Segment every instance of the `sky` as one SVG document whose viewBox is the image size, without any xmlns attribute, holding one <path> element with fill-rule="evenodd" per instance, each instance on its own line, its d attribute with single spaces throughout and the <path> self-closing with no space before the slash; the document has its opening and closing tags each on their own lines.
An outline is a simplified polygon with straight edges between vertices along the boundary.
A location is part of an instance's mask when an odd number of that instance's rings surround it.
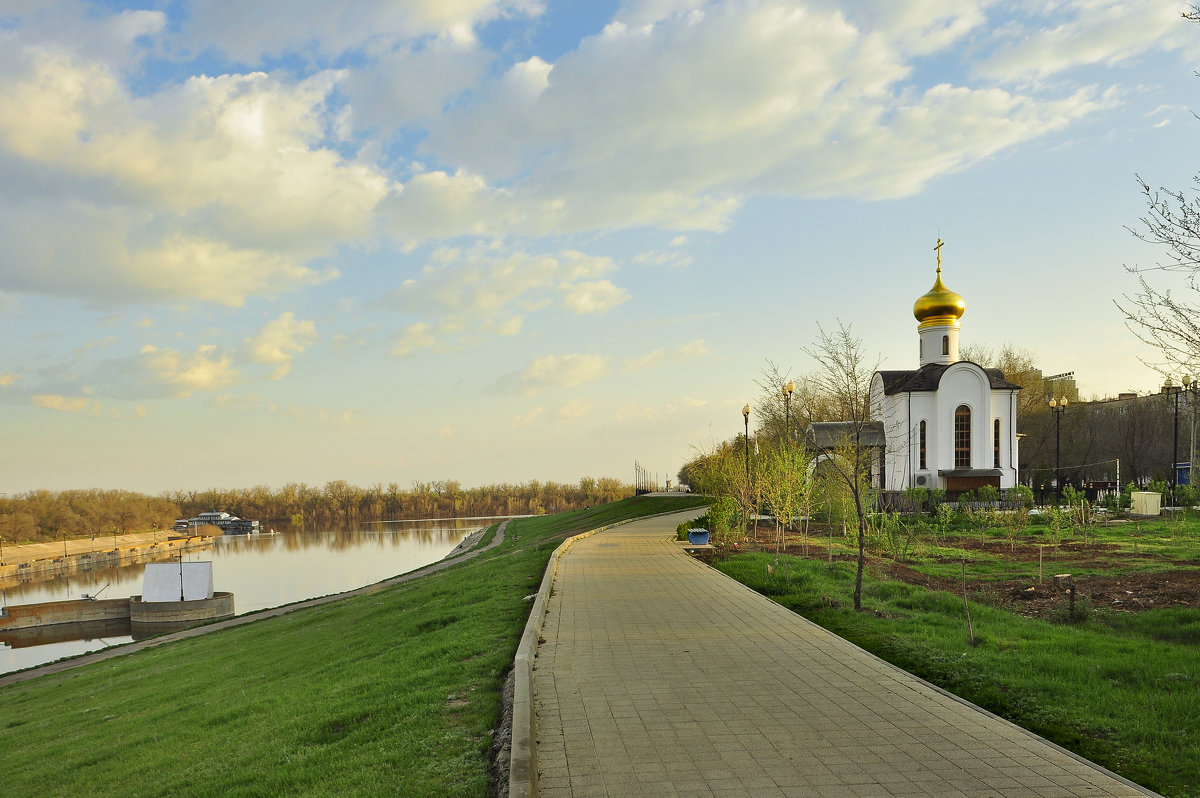
<svg viewBox="0 0 1200 798">
<path fill-rule="evenodd" d="M 1128 331 L 1114 301 L 1138 288 L 1126 266 L 1153 266 L 1164 254 L 1132 235 L 1146 207 L 1137 182 L 1186 190 L 1200 167 L 1197 104 L 1200 25 L 1180 19 L 1186 5 L 1166 0 L 796 0 L 392 0 L 0 1 L 0 493 L 112 487 L 151 493 L 345 480 L 359 486 L 450 479 L 466 485 L 613 476 L 632 482 L 635 462 L 665 479 L 698 450 L 739 433 L 767 361 L 800 379 L 817 366 L 805 353 L 820 330 L 847 324 L 880 368 L 916 368 L 918 338 L 911 304 L 932 285 L 939 236 L 946 284 L 966 298 L 961 343 L 1030 349 L 1046 374 L 1073 371 L 1084 396 L 1156 390 L 1155 354 Z"/>
</svg>

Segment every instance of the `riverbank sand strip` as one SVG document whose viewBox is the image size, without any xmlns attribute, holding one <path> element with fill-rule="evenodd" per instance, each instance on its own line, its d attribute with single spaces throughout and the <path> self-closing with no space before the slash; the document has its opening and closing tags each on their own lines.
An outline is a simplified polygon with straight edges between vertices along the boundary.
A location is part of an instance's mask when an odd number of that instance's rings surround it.
<svg viewBox="0 0 1200 798">
<path fill-rule="evenodd" d="M 1082 796 L 1142 796 L 1154 794 L 886 663 L 689 557 L 671 538 L 683 515 L 633 523 L 576 541 L 557 563 L 533 674 L 537 774 L 536 794 L 548 798 L 599 796 L 1031 796 L 1063 798 Z"/>
</svg>

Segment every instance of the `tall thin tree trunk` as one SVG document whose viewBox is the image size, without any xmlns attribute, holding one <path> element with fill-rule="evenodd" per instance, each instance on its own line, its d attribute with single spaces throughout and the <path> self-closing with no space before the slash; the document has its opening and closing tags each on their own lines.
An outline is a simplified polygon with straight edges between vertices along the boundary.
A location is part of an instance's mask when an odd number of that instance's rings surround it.
<svg viewBox="0 0 1200 798">
<path fill-rule="evenodd" d="M 966 563 L 965 555 L 962 561 L 962 588 L 964 603 L 964 607 L 968 628 L 968 642 L 973 648 L 976 644 L 973 632 L 973 627 L 969 610 L 969 606 L 967 598 L 966 577 L 966 573 L 965 569 Z"/>
<path fill-rule="evenodd" d="M 866 519 L 859 501 L 856 496 L 856 508 L 858 512 L 858 551 L 855 588 L 854 595 L 854 607 L 856 611 L 861 610 L 861 604 L 862 584 L 865 556 Z"/>
</svg>

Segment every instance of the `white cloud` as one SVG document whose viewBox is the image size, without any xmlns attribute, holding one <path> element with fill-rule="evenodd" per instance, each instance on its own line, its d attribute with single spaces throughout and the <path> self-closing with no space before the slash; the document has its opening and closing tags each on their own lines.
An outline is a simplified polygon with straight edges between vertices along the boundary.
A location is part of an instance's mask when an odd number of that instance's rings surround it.
<svg viewBox="0 0 1200 798">
<path fill-rule="evenodd" d="M 499 387 L 509 390 L 518 390 L 525 395 L 532 395 L 547 387 L 575 387 L 600 380 L 609 373 L 610 358 L 606 356 L 574 353 L 560 356 L 549 355 L 534 360 L 522 370 L 502 377 L 498 382 Z"/>
<path fill-rule="evenodd" d="M 253 339 L 249 340 L 251 358 L 254 362 L 277 365 L 271 379 L 278 380 L 289 372 L 293 355 L 305 352 L 306 348 L 316 341 L 317 335 L 314 323 L 310 321 L 297 321 L 292 312 L 284 312 L 276 319 L 266 324 Z"/>
<path fill-rule="evenodd" d="M 443 247 L 434 251 L 420 274 L 405 281 L 384 300 L 393 309 L 427 318 L 402 336 L 404 355 L 419 345 L 432 346 L 431 325 L 446 339 L 467 340 L 476 333 L 511 336 L 520 332 L 526 315 L 555 306 L 558 301 L 575 314 L 604 312 L 629 298 L 627 292 L 610 281 L 591 279 L 615 270 L 616 265 L 610 258 L 592 256 L 573 249 L 544 254 L 532 253 L 493 241 L 466 247 Z"/>
<path fill-rule="evenodd" d="M 328 425 L 340 427 L 358 427 L 362 422 L 355 411 L 330 411 L 326 409 L 294 405 L 281 406 L 272 404 L 267 407 L 267 413 L 306 422 L 317 422 L 323 425 Z"/>
<path fill-rule="evenodd" d="M 695 262 L 693 257 L 681 252 L 648 251 L 637 254 L 632 258 L 633 262 L 638 265 L 676 269 L 682 269 L 690 266 Z"/>
<path fill-rule="evenodd" d="M 514 316 L 495 325 L 492 329 L 498 335 L 507 336 L 511 336 L 519 334 L 523 325 L 523 319 L 519 316 Z"/>
<path fill-rule="evenodd" d="M 542 407 L 539 406 L 534 408 L 528 413 L 524 415 L 514 417 L 510 425 L 514 428 L 527 428 L 532 426 L 542 415 L 544 411 Z"/>
<path fill-rule="evenodd" d="M 13 385 L 19 378 L 17 375 L 10 373 L 0 373 L 0 387 L 7 387 Z"/>
<path fill-rule="evenodd" d="M 565 294 L 564 301 L 567 307 L 577 314 L 597 313 L 606 311 L 628 300 L 630 294 L 607 280 L 562 285 L 562 289 Z"/>
<path fill-rule="evenodd" d="M 416 322 L 404 328 L 393 344 L 389 354 L 394 356 L 404 357 L 418 350 L 432 347 L 437 341 L 429 330 L 429 326 L 423 322 Z"/>
<path fill-rule="evenodd" d="M 406 126 L 425 125 L 437 118 L 450 103 L 484 78 L 491 56 L 472 40 L 465 41 L 441 36 L 422 45 L 407 44 L 381 54 L 358 69 L 348 72 L 341 86 L 349 98 L 347 121 L 357 128 L 375 128 L 388 134 Z"/>
<path fill-rule="evenodd" d="M 66 397 L 59 395 L 40 394 L 31 396 L 31 401 L 36 406 L 63 412 L 78 413 L 88 413 L 92 415 L 100 415 L 102 408 L 98 400 L 87 397 Z"/>
<path fill-rule="evenodd" d="M 666 418 L 673 417 L 684 411 L 701 407 L 708 405 L 706 400 L 685 397 L 678 401 L 669 402 L 661 406 L 657 406 L 645 404 L 628 403 L 619 408 L 615 414 L 615 421 L 619 423 L 638 424 L 650 422 L 658 422 Z"/>
<path fill-rule="evenodd" d="M 653 350 L 635 358 L 625 360 L 623 364 L 624 368 L 629 371 L 638 371 L 654 367 L 666 362 L 681 363 L 689 359 L 706 356 L 708 352 L 708 347 L 704 340 L 698 339 L 675 349 L 669 350 L 661 348 Z"/>
<path fill-rule="evenodd" d="M 462 41 L 473 40 L 473 27 L 506 15 L 536 16 L 542 12 L 542 3 L 535 0 L 409 0 L 400 4 L 392 0 L 360 0 L 332 5 L 324 0 L 257 0 L 252 4 L 240 0 L 207 0 L 191 4 L 180 34 L 183 46 L 199 51 L 215 47 L 234 60 L 253 65 L 265 57 L 294 52 L 329 58 L 347 51 L 366 49 L 375 51 L 408 38 L 436 35 Z"/>
<path fill-rule="evenodd" d="M 232 394 L 218 394 L 207 398 L 205 405 L 219 409 L 237 412 L 245 412 L 257 409 L 262 405 L 262 398 L 255 394 L 250 394 L 239 396 Z"/>
<path fill-rule="evenodd" d="M 1188 45 L 1194 37 L 1180 18 L 1181 4 L 1151 0 L 1073 0 L 1064 3 L 1048 4 L 1043 18 L 1030 20 L 1031 24 L 1042 23 L 1034 29 L 1014 29 L 1001 45 L 996 53 L 976 66 L 975 72 L 982 77 L 1006 81 L 1035 81 L 1081 66 L 1100 64 L 1111 66 L 1126 62 L 1150 50 L 1180 48 Z"/>
<path fill-rule="evenodd" d="M 1065 82 L 1012 89 L 1013 80 L 1056 74 L 1078 64 L 1120 65 L 1153 48 L 1182 47 L 1189 32 L 1158 0 L 1071 0 L 1044 8 L 979 0 L 744 2 L 651 0 L 623 3 L 614 21 L 551 63 L 536 55 L 506 64 L 474 36 L 474 27 L 501 17 L 537 17 L 542 4 L 525 0 L 364 0 L 334 9 L 311 0 L 197 3 L 178 21 L 158 11 L 111 13 L 63 0 L 32 10 L 20 3 L 7 16 L 15 26 L 0 33 L 0 288 L 105 299 L 192 298 L 231 306 L 334 279 L 338 270 L 318 264 L 346 245 L 372 247 L 385 235 L 404 249 L 437 238 L 553 234 L 637 226 L 723 231 L 746 199 L 755 195 L 897 197 L 920 191 L 930 180 L 1114 106 L 1120 93 Z M 199 52 L 223 54 L 250 65 L 288 54 L 308 63 L 295 79 L 291 60 L 268 72 L 196 75 L 179 82 L 146 83 L 137 59 L 151 53 L 182 59 Z M 593 277 L 576 276 L 563 296 L 578 313 L 611 307 L 621 292 Z M 643 253 L 636 262 L 686 267 L 690 256 Z M 928 80 L 934 60 L 941 84 Z"/>
<path fill-rule="evenodd" d="M 232 355 L 225 353 L 217 353 L 215 345 L 202 345 L 190 354 L 183 354 L 173 349 L 158 349 L 152 346 L 144 347 L 142 351 L 143 365 L 149 375 L 156 381 L 170 387 L 174 396 L 185 397 L 197 391 L 210 391 L 219 390 L 234 383 L 239 375 L 233 367 Z"/>
<path fill-rule="evenodd" d="M 557 412 L 558 419 L 562 421 L 573 420 L 585 417 L 588 414 L 595 408 L 596 404 L 580 398 L 575 398 L 560 406 Z"/>
<path fill-rule="evenodd" d="M 449 425 L 443 425 L 438 428 L 438 438 L 447 439 L 454 436 L 454 428 Z"/>
<path fill-rule="evenodd" d="M 134 97 L 117 73 L 101 62 L 81 60 L 61 50 L 25 48 L 0 69 L 0 173 L 11 178 L 0 183 L 0 206 L 12 206 L 0 223 L 9 258 L 0 259 L 0 281 L 23 290 L 125 299 L 149 296 L 194 297 L 236 306 L 248 295 L 275 293 L 337 276 L 334 270 L 317 271 L 304 264 L 341 241 L 357 239 L 373 231 L 372 213 L 390 189 L 390 181 L 372 168 L 351 162 L 323 144 L 326 117 L 323 105 L 339 73 L 321 73 L 290 85 L 263 74 L 196 77 L 147 97 Z M 65 226 L 72 228 L 72 237 L 55 234 Z"/>
<path fill-rule="evenodd" d="M 986 79 L 930 86 L 919 71 L 921 57 L 971 58 L 961 51 L 969 37 L 987 53 L 991 24 L 1000 24 L 1004 6 L 988 2 L 856 3 L 796 3 L 763 0 L 740 3 L 638 3 L 625 8 L 617 20 L 551 65 L 516 64 L 507 74 L 479 87 L 432 126 L 426 147 L 446 162 L 471 164 L 481 186 L 522 207 L 553 207 L 557 230 L 637 226 L 722 230 L 745 197 L 760 194 L 889 198 L 916 193 L 930 180 L 1012 146 L 1041 137 L 1106 106 L 1099 91 L 1059 87 L 1024 93 L 1002 90 Z M 513 214 L 509 224 L 524 233 L 547 214 Z M 464 204 L 464 220 L 481 218 Z"/>
</svg>

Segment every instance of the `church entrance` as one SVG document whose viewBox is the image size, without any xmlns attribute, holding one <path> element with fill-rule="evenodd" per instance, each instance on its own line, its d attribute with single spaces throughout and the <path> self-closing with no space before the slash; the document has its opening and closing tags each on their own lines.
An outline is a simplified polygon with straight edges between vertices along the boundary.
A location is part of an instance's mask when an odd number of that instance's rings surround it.
<svg viewBox="0 0 1200 798">
<path fill-rule="evenodd" d="M 939 471 L 939 476 L 944 477 L 946 493 L 952 497 L 968 491 L 974 492 L 985 486 L 991 486 L 999 490 L 1001 486 L 1001 471 L 997 469 L 955 469 Z"/>
</svg>

